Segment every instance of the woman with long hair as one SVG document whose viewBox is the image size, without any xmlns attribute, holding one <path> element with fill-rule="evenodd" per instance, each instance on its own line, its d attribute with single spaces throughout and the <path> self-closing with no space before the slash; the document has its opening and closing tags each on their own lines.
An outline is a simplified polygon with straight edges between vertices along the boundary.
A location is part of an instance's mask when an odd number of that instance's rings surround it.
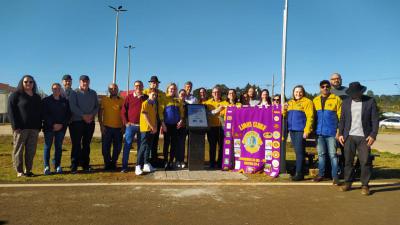
<svg viewBox="0 0 400 225">
<path fill-rule="evenodd" d="M 293 90 L 293 98 L 288 102 L 287 111 L 288 128 L 290 135 L 292 144 L 294 148 L 296 156 L 296 173 L 294 177 L 292 177 L 292 181 L 300 181 L 304 179 L 303 168 L 304 170 L 304 162 L 305 152 L 306 138 L 311 134 L 312 130 L 314 115 L 314 109 L 312 101 L 305 96 L 305 88 L 301 85 L 296 85 Z"/>
<path fill-rule="evenodd" d="M 38 136 L 40 130 L 42 126 L 42 105 L 41 98 L 37 93 L 37 85 L 34 79 L 31 75 L 24 75 L 18 83 L 17 91 L 10 95 L 8 103 L 8 115 L 12 126 L 13 134 L 13 153 L 12 155 L 14 167 L 17 173 L 17 177 L 27 176 L 30 177 L 35 175 L 32 173 L 33 159 L 36 152 Z M 24 169 L 24 161 L 25 163 L 25 172 Z"/>
</svg>

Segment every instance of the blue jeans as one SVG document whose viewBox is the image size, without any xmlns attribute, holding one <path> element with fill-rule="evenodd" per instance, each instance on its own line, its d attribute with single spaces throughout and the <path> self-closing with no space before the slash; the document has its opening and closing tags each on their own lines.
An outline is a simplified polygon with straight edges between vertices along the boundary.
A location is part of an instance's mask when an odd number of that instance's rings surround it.
<svg viewBox="0 0 400 225">
<path fill-rule="evenodd" d="M 304 164 L 305 150 L 305 139 L 303 139 L 303 131 L 290 131 L 290 135 L 292 144 L 294 148 L 296 157 L 296 175 L 303 175 Z"/>
<path fill-rule="evenodd" d="M 141 144 L 139 150 L 138 149 L 137 164 L 135 165 L 139 166 L 138 165 L 142 166 L 149 163 L 149 159 L 151 150 L 151 148 L 153 145 L 153 140 L 155 136 L 155 135 L 150 132 L 141 132 Z"/>
<path fill-rule="evenodd" d="M 122 146 L 122 137 L 123 137 L 121 128 L 113 128 L 105 126 L 105 131 L 103 135 L 102 133 L 102 151 L 104 162 L 105 167 L 108 168 L 114 168 L 118 159 Z M 111 157 L 111 155 L 111 145 L 113 145 L 113 152 Z"/>
<path fill-rule="evenodd" d="M 45 131 L 44 134 L 44 141 L 45 139 L 44 148 L 44 165 L 45 167 L 49 167 L 50 153 L 51 148 L 54 140 L 54 144 L 55 150 L 53 162 L 56 168 L 60 166 L 62 154 L 62 145 L 64 138 L 66 129 L 62 129 L 62 130 L 54 132 L 55 131 Z"/>
<path fill-rule="evenodd" d="M 137 154 L 139 151 L 141 143 L 140 138 L 141 140 L 141 135 L 140 133 L 139 126 L 131 125 L 127 127 L 126 126 L 125 135 L 125 140 L 123 152 L 122 163 L 122 169 L 127 169 L 128 167 L 129 155 L 130 151 L 134 138 L 134 137 L 136 133 L 137 143 Z"/>
<path fill-rule="evenodd" d="M 338 162 L 336 152 L 336 141 L 335 137 L 329 136 L 317 136 L 317 143 L 318 159 L 319 177 L 323 177 L 325 173 L 325 164 L 326 154 L 329 154 L 331 165 L 332 171 L 331 169 L 332 178 L 337 179 L 338 177 Z"/>
</svg>

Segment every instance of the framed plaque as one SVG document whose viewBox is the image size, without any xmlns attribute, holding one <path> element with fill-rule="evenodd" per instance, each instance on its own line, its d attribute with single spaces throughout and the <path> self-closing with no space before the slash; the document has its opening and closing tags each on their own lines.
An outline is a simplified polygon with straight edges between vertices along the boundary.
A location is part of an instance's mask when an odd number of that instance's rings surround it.
<svg viewBox="0 0 400 225">
<path fill-rule="evenodd" d="M 187 106 L 186 104 L 186 108 L 187 116 L 186 114 L 187 122 L 187 128 L 190 130 L 199 130 L 204 129 L 205 131 L 208 127 L 207 113 L 206 106 L 202 104 L 188 104 Z"/>
</svg>

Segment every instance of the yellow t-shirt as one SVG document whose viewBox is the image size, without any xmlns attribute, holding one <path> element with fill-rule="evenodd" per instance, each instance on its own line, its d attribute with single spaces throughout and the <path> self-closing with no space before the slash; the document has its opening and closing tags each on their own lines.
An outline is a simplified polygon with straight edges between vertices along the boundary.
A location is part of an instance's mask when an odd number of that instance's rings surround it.
<svg viewBox="0 0 400 225">
<path fill-rule="evenodd" d="M 148 100 L 147 100 L 142 103 L 142 105 L 140 117 L 140 132 L 146 132 L 151 131 L 150 127 L 146 120 L 144 116 L 144 114 L 147 114 L 150 122 L 152 126 L 156 127 L 157 126 L 156 121 L 156 105 L 154 104 L 149 104 Z"/>
<path fill-rule="evenodd" d="M 224 110 L 226 109 L 224 109 L 219 112 L 215 114 L 214 115 L 210 113 L 209 118 L 209 126 L 211 127 L 215 127 L 222 126 L 221 121 L 219 117 L 222 116 L 223 118 L 224 114 Z M 210 111 L 214 110 L 220 106 L 228 106 L 229 103 L 225 101 L 218 101 L 220 102 L 215 101 L 211 98 L 204 103 L 207 107 L 208 111 Z"/>
<path fill-rule="evenodd" d="M 124 99 L 120 97 L 115 99 L 113 99 L 109 97 L 103 97 L 101 101 L 101 109 L 103 112 L 102 117 L 103 115 L 103 125 L 108 127 L 115 128 L 120 128 L 123 126 L 120 111 L 121 113 L 122 106 L 123 108 Z"/>
</svg>

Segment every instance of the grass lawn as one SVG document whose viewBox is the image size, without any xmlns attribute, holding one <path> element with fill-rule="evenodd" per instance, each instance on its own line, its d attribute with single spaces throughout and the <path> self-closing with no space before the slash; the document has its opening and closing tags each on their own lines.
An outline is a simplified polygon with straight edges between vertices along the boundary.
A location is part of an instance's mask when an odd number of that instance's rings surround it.
<svg viewBox="0 0 400 225">
<path fill-rule="evenodd" d="M 45 176 L 43 174 L 43 138 L 39 138 L 37 151 L 34 159 L 33 172 L 36 176 L 32 178 L 22 177 L 24 178 L 17 178 L 16 173 L 12 165 L 12 136 L 0 136 L 0 182 L 45 182 L 49 181 L 54 182 L 79 181 L 96 182 L 109 182 L 144 181 L 153 181 L 146 176 L 135 176 L 132 169 L 135 165 L 136 159 L 136 151 L 131 152 L 129 162 L 131 170 L 129 173 L 120 173 L 118 169 L 116 172 L 107 172 L 103 170 L 103 160 L 101 152 L 101 140 L 98 138 L 94 138 L 91 145 L 91 164 L 94 171 L 90 173 L 84 173 L 79 171 L 77 174 L 69 174 L 71 146 L 69 136 L 64 139 L 62 165 L 64 173 L 60 175 L 56 174 Z M 396 155 L 389 153 L 381 153 L 374 150 L 373 153 L 381 155 L 374 160 L 374 177 L 377 179 L 383 179 L 400 178 L 400 155 Z M 273 178 L 269 177 L 264 174 L 247 174 L 251 183 L 253 181 L 264 182 L 288 181 L 288 178 Z M 286 156 L 287 160 L 287 168 L 293 168 L 295 156 L 293 150 L 289 145 Z M 306 150 L 315 153 L 315 148 L 310 148 Z M 122 155 L 120 155 L 118 165 L 120 168 Z M 206 160 L 208 160 L 208 148 L 206 150 Z M 51 157 L 53 157 L 54 150 L 52 148 Z M 160 143 L 162 147 L 162 139 Z M 53 172 L 55 168 L 51 168 Z M 206 148 L 208 147 L 207 143 Z"/>
</svg>

